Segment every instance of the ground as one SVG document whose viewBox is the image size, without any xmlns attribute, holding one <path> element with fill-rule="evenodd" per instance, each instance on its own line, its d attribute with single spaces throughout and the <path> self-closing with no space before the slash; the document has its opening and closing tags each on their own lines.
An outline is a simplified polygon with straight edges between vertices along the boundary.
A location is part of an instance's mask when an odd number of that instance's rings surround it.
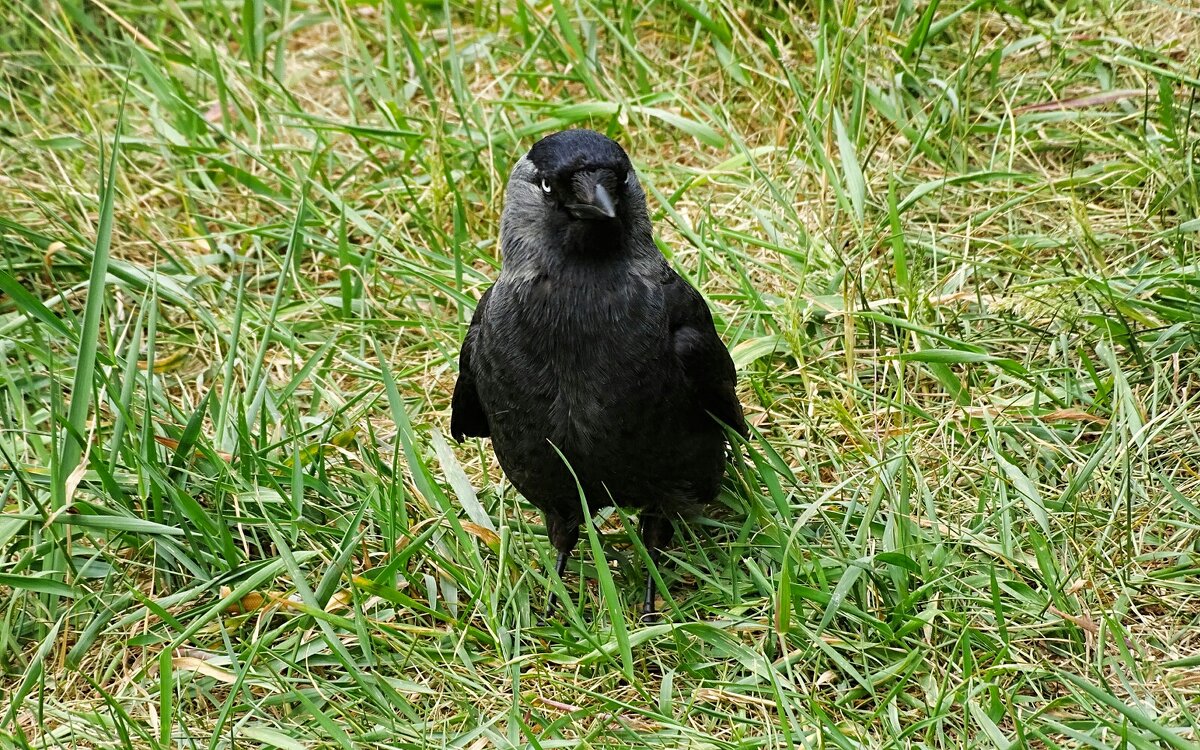
<svg viewBox="0 0 1200 750">
<path fill-rule="evenodd" d="M 0 746 L 49 748 L 194 747 L 1194 748 L 1200 741 L 1200 372 L 1200 11 L 1194 3 L 1108 0 L 901 2 L 516 2 L 9 0 L 0 14 Z M 598 128 L 625 144 L 646 186 L 662 251 L 705 295 L 739 368 L 739 394 L 754 428 L 717 502 L 682 534 L 658 571 L 670 590 L 658 623 L 637 617 L 646 559 L 629 534 L 637 519 L 612 512 L 585 535 L 563 589 L 537 514 L 503 481 L 486 442 L 448 443 L 448 406 L 460 342 L 475 301 L 498 271 L 497 226 L 506 171 L 539 135 L 571 125 Z"/>
</svg>

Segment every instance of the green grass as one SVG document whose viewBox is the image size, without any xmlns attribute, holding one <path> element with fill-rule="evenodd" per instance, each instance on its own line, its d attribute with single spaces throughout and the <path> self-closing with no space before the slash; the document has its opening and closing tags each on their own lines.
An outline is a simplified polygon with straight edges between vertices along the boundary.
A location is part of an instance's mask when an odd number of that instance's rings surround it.
<svg viewBox="0 0 1200 750">
<path fill-rule="evenodd" d="M 0 12 L 0 747 L 28 748 L 197 747 L 1189 748 L 1200 742 L 1200 12 L 1192 3 L 1121 0 L 873 2 L 425 3 L 300 0 L 9 0 Z M 562 588 L 539 517 L 504 481 L 485 441 L 455 447 L 445 436 L 458 347 L 475 300 L 495 275 L 502 188 L 510 165 L 541 133 L 590 125 L 625 143 L 647 187 L 663 252 L 706 296 L 738 364 L 740 397 L 758 431 L 705 519 L 683 531 L 659 572 L 670 593 L 659 624 L 637 618 L 646 558 L 623 511 L 596 519 Z M 542 617 L 551 591 L 563 602 L 557 616 Z"/>
</svg>

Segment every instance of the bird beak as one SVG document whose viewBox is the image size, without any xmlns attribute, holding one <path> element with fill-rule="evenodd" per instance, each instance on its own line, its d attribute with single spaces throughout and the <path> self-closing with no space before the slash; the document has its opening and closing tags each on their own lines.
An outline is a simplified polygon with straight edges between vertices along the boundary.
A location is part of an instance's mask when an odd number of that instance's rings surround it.
<svg viewBox="0 0 1200 750">
<path fill-rule="evenodd" d="M 572 216 L 578 219 L 592 220 L 611 219 L 616 215 L 614 201 L 605 187 L 597 182 L 593 189 L 590 201 L 581 203 L 566 205 L 567 209 Z"/>
</svg>

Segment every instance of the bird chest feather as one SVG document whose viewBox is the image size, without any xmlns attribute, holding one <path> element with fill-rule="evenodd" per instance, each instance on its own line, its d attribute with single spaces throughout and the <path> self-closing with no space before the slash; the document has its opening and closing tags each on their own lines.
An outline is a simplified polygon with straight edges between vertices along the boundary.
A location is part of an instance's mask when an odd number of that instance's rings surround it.
<svg viewBox="0 0 1200 750">
<path fill-rule="evenodd" d="M 564 442 L 586 447 L 604 434 L 621 430 L 625 414 L 648 407 L 661 396 L 662 377 L 647 382 L 644 374 L 661 367 L 666 350 L 666 318 L 660 288 L 624 269 L 610 273 L 540 273 L 516 280 L 493 304 L 514 313 L 496 317 L 504 322 L 486 333 L 496 346 L 488 346 L 489 356 L 499 370 L 527 374 L 526 387 L 538 393 L 550 433 Z"/>
</svg>

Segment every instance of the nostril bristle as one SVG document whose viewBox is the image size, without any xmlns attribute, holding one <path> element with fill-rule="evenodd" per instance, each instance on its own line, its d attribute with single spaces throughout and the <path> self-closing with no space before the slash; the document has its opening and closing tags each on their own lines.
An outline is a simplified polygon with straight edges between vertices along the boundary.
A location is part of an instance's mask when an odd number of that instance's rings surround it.
<svg viewBox="0 0 1200 750">
<path fill-rule="evenodd" d="M 571 183 L 572 189 L 579 200 L 590 201 L 594 198 L 595 188 L 602 184 L 611 196 L 617 195 L 622 183 L 611 169 L 602 169 L 581 170 L 572 175 Z"/>
</svg>

